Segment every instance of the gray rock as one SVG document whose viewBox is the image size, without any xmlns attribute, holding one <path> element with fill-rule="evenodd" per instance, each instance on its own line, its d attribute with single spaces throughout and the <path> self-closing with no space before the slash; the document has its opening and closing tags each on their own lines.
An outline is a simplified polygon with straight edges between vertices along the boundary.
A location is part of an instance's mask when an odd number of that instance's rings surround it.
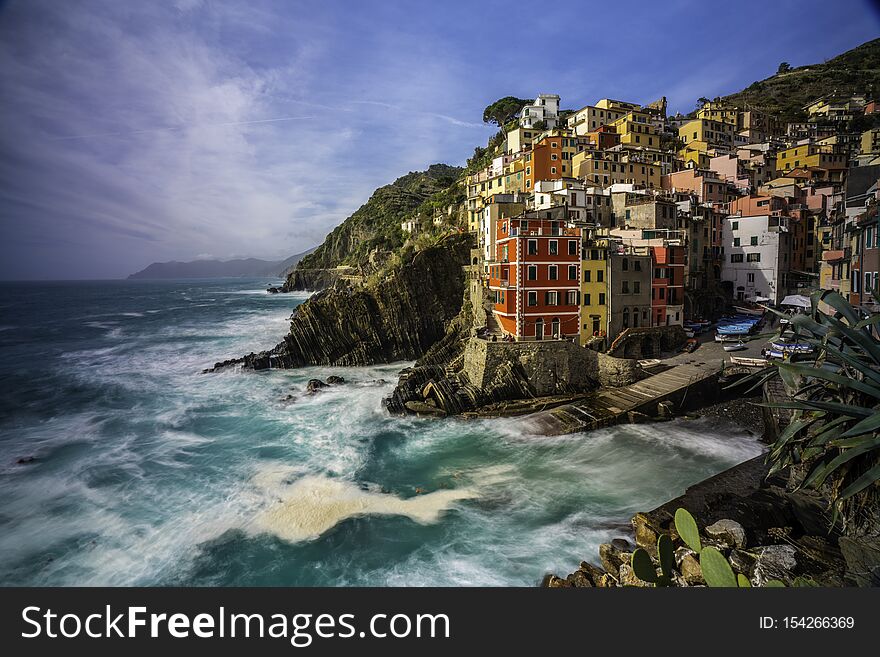
<svg viewBox="0 0 880 657">
<path fill-rule="evenodd" d="M 722 541 L 730 548 L 738 548 L 743 549 L 746 545 L 746 537 L 744 527 L 739 523 L 729 519 L 722 519 L 704 528 L 705 533 L 709 537 Z"/>
<path fill-rule="evenodd" d="M 754 558 L 746 552 L 736 549 L 732 549 L 728 557 L 728 560 L 735 573 L 743 574 L 748 577 L 751 573 L 752 568 L 755 562 Z"/>
<path fill-rule="evenodd" d="M 755 555 L 755 563 L 752 574 L 751 582 L 753 586 L 763 586 L 770 580 L 780 580 L 787 584 L 791 584 L 795 576 L 792 572 L 797 566 L 796 549 L 788 545 L 772 545 L 768 546 L 762 546 L 753 551 Z"/>
<path fill-rule="evenodd" d="M 619 571 L 621 564 L 628 560 L 629 553 L 623 551 L 618 549 L 612 544 L 605 543 L 599 545 L 599 556 L 601 564 L 605 571 L 616 575 Z"/>
<path fill-rule="evenodd" d="M 338 385 L 343 384 L 346 382 L 344 377 L 340 376 L 332 375 L 327 378 L 327 384 L 332 385 Z"/>
</svg>

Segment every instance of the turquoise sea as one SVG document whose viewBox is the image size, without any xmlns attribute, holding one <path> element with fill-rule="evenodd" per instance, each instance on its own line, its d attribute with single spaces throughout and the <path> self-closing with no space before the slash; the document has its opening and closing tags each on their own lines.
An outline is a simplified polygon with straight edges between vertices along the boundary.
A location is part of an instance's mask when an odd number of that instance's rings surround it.
<svg viewBox="0 0 880 657">
<path fill-rule="evenodd" d="M 535 585 L 548 570 L 565 574 L 596 554 L 598 544 L 623 533 L 633 512 L 649 509 L 683 492 L 685 487 L 761 452 L 760 444 L 743 430 L 698 420 L 620 427 L 561 438 L 524 436 L 516 419 L 474 421 L 405 419 L 386 416 L 381 405 L 404 363 L 365 368 L 310 368 L 293 371 L 199 373 L 217 361 L 273 346 L 285 333 L 290 313 L 307 295 L 268 295 L 264 289 L 278 280 L 236 280 L 0 283 L 0 584 L 18 585 Z M 308 378 L 341 375 L 349 382 L 311 396 L 303 393 Z"/>
</svg>

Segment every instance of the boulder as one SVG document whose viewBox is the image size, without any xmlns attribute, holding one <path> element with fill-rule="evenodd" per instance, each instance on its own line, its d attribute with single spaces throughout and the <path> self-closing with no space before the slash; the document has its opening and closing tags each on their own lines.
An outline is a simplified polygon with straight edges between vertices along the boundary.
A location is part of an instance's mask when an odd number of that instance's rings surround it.
<svg viewBox="0 0 880 657">
<path fill-rule="evenodd" d="M 682 577 L 688 585 L 705 584 L 700 564 L 695 554 L 690 551 L 684 554 L 679 565 Z"/>
<path fill-rule="evenodd" d="M 745 551 L 733 549 L 728 556 L 728 560 L 732 568 L 735 573 L 742 574 L 748 577 L 750 575 L 755 562 L 755 558 Z"/>
<path fill-rule="evenodd" d="M 618 573 L 621 565 L 625 562 L 628 562 L 629 553 L 620 550 L 612 544 L 604 543 L 599 545 L 599 556 L 601 564 L 605 571 L 609 573 Z"/>
<path fill-rule="evenodd" d="M 345 378 L 341 376 L 332 375 L 327 378 L 327 384 L 332 385 L 340 385 L 346 383 Z"/>
<path fill-rule="evenodd" d="M 33 463 L 37 461 L 37 458 L 34 456 L 28 456 L 26 457 L 22 457 L 17 460 L 17 464 L 28 464 Z"/>
<path fill-rule="evenodd" d="M 593 587 L 593 584 L 591 580 L 584 571 L 578 570 L 568 576 L 567 579 L 573 587 L 580 588 Z"/>
<path fill-rule="evenodd" d="M 755 562 L 752 574 L 751 582 L 753 586 L 763 586 L 770 580 L 779 580 L 787 584 L 791 584 L 795 576 L 792 572 L 797 566 L 797 561 L 795 557 L 796 549 L 789 545 L 770 545 L 756 548 L 753 552 L 755 556 Z"/>
<path fill-rule="evenodd" d="M 734 520 L 726 519 L 722 519 L 708 526 L 704 530 L 707 536 L 722 541 L 729 548 L 738 548 L 743 549 L 746 545 L 746 536 L 745 531 L 742 525 Z"/>
<path fill-rule="evenodd" d="M 318 379 L 310 379 L 307 384 L 306 389 L 308 393 L 312 394 L 320 390 L 320 389 L 328 387 L 328 384 Z"/>
</svg>

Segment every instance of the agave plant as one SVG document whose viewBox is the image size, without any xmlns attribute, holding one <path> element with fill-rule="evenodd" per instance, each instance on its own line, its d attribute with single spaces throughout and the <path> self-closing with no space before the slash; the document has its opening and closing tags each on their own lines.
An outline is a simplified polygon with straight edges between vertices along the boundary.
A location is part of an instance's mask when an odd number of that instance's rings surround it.
<svg viewBox="0 0 880 657">
<path fill-rule="evenodd" d="M 880 480 L 880 344 L 874 330 L 880 322 L 880 313 L 864 319 L 838 292 L 819 290 L 811 295 L 811 313 L 788 318 L 797 342 L 810 344 L 816 349 L 810 357 L 794 356 L 787 362 L 776 362 L 748 378 L 756 389 L 778 375 L 790 393 L 789 400 L 764 405 L 793 411 L 791 421 L 773 445 L 767 457 L 773 473 L 790 465 L 804 464 L 806 473 L 799 487 L 818 487 L 826 485 L 834 505 L 834 519 L 844 510 L 844 520 L 862 506 L 870 487 Z M 819 311 L 820 303 L 826 304 L 835 312 L 831 314 Z"/>
</svg>

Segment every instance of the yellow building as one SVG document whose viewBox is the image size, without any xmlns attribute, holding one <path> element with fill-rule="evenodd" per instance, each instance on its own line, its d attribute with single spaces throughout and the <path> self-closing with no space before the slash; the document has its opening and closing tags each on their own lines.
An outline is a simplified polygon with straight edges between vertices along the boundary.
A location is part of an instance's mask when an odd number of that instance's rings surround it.
<svg viewBox="0 0 880 657">
<path fill-rule="evenodd" d="M 581 290 L 580 327 L 580 341 L 582 345 L 586 343 L 595 336 L 604 335 L 607 330 L 608 323 L 608 277 L 607 273 L 608 255 L 608 237 L 589 235 L 583 239 L 581 269 L 582 273 Z"/>
<path fill-rule="evenodd" d="M 845 169 L 847 165 L 847 156 L 839 152 L 835 146 L 820 146 L 816 144 L 805 144 L 786 149 L 778 152 L 776 158 L 776 171 L 781 174 L 797 168 Z"/>
<path fill-rule="evenodd" d="M 710 161 L 713 156 L 709 151 L 705 142 L 694 142 L 680 151 L 680 155 L 686 168 L 691 163 L 691 168 L 706 169 L 710 168 Z"/>
<path fill-rule="evenodd" d="M 880 153 L 880 128 L 874 128 L 862 133 L 861 140 L 861 148 L 860 152 L 863 154 L 873 154 Z"/>
<path fill-rule="evenodd" d="M 602 98 L 595 106 L 586 106 L 578 110 L 568 118 L 568 127 L 574 130 L 577 135 L 584 135 L 595 130 L 604 125 L 609 125 L 625 116 L 634 110 L 639 109 L 639 105 Z"/>
<path fill-rule="evenodd" d="M 732 149 L 734 144 L 734 136 L 736 132 L 736 124 L 706 119 L 694 119 L 681 126 L 678 131 L 679 137 L 685 145 L 689 145 L 693 142 L 704 142 L 710 147 L 726 149 Z"/>
<path fill-rule="evenodd" d="M 621 137 L 621 144 L 653 148 L 659 145 L 660 138 L 658 129 L 650 121 L 650 116 L 647 112 L 640 110 L 633 110 L 610 124 Z"/>
<path fill-rule="evenodd" d="M 738 123 L 738 118 L 739 112 L 738 108 L 719 102 L 710 101 L 702 106 L 696 113 L 697 118 L 711 121 L 728 123 L 736 126 Z"/>
</svg>

